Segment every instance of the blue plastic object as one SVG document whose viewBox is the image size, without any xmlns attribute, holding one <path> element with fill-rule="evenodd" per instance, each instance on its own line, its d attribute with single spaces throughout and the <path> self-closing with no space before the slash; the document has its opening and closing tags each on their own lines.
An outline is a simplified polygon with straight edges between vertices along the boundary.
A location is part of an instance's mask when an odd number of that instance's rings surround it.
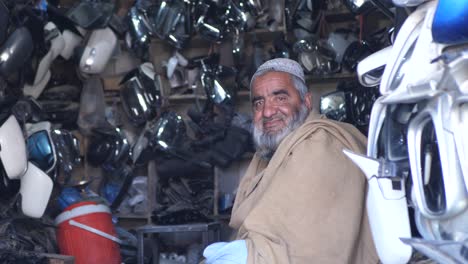
<svg viewBox="0 0 468 264">
<path fill-rule="evenodd" d="M 80 193 L 77 189 L 71 187 L 67 187 L 62 190 L 62 191 L 58 198 L 58 203 L 60 208 L 63 210 L 69 206 L 78 202 L 82 201 L 83 199 Z"/>
<path fill-rule="evenodd" d="M 121 188 L 118 183 L 114 182 L 107 182 L 101 189 L 101 196 L 105 198 L 109 203 L 109 204 L 113 204 L 117 197 L 121 189 Z"/>
<path fill-rule="evenodd" d="M 42 170 L 47 173 L 53 169 L 55 165 L 55 156 L 51 141 L 49 135 L 47 131 L 39 131 L 30 136 L 27 140 L 27 147 L 29 158 L 29 160 L 37 166 Z"/>
<path fill-rule="evenodd" d="M 38 9 L 43 11 L 47 11 L 48 3 L 46 0 L 41 0 L 40 2 L 36 4 L 36 5 Z"/>
<path fill-rule="evenodd" d="M 468 41 L 468 0 L 439 0 L 433 21 L 432 30 L 433 39 L 438 43 L 451 44 L 460 44 Z"/>
</svg>

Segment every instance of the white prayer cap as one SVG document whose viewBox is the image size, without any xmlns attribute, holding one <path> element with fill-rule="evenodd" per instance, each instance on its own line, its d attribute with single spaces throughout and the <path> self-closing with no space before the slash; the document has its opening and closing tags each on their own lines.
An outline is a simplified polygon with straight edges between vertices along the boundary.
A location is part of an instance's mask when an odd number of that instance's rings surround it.
<svg viewBox="0 0 468 264">
<path fill-rule="evenodd" d="M 252 76 L 250 84 L 250 88 L 252 88 L 252 85 L 256 77 L 257 77 L 268 72 L 284 72 L 288 73 L 297 77 L 305 83 L 304 73 L 302 68 L 300 64 L 293 60 L 285 58 L 274 58 L 276 59 L 269 60 L 264 63 L 260 66 L 258 68 L 254 75 Z"/>
</svg>

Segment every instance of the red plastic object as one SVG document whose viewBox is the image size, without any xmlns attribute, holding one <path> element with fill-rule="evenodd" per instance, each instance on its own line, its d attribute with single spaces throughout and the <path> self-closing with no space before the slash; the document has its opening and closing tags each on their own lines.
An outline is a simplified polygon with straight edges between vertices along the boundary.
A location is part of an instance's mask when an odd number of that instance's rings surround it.
<svg viewBox="0 0 468 264">
<path fill-rule="evenodd" d="M 121 259 L 120 250 L 118 244 L 112 240 L 74 225 L 75 224 L 96 229 L 109 235 L 116 237 L 116 233 L 111 218 L 110 209 L 106 206 L 101 204 L 97 204 L 93 202 L 80 202 L 68 207 L 55 219 L 55 223 L 58 227 L 57 234 L 57 240 L 61 255 L 74 255 L 76 264 L 121 264 Z"/>
</svg>

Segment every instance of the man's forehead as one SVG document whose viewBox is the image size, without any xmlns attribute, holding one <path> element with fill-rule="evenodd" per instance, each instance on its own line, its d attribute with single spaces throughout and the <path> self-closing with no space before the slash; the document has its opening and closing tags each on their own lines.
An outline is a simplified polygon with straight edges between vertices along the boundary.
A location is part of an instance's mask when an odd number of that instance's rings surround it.
<svg viewBox="0 0 468 264">
<path fill-rule="evenodd" d="M 257 77 L 254 81 L 252 88 L 252 94 L 263 93 L 272 93 L 281 89 L 285 90 L 285 89 L 289 90 L 291 89 L 295 90 L 294 84 L 291 77 L 288 73 L 280 72 L 269 72 L 265 74 Z"/>
</svg>

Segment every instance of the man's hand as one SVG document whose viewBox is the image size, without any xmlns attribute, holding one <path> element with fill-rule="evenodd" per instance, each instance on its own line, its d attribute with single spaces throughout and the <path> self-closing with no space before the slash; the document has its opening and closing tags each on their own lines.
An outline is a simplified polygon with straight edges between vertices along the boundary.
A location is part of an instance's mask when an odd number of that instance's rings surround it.
<svg viewBox="0 0 468 264">
<path fill-rule="evenodd" d="M 222 242 L 214 243 L 210 245 L 204 250 L 203 255 L 206 259 L 205 264 L 246 264 L 247 258 L 247 248 L 245 240 L 236 240 L 228 243 L 226 242 Z"/>
</svg>

